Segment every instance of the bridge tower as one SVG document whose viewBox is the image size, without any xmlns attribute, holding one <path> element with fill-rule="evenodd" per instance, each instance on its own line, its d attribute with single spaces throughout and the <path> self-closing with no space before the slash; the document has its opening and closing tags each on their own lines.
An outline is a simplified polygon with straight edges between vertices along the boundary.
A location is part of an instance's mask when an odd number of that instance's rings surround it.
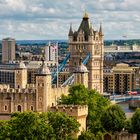
<svg viewBox="0 0 140 140">
<path fill-rule="evenodd" d="M 81 64 L 75 68 L 74 75 L 74 84 L 81 84 L 85 85 L 86 88 L 88 88 L 88 71 L 86 67 L 87 66 L 84 66 L 82 62 L 82 58 L 81 58 L 79 63 Z"/>
<path fill-rule="evenodd" d="M 79 64 L 81 56 L 82 58 L 86 58 L 87 54 L 90 53 L 90 58 L 87 64 L 88 72 L 89 70 L 88 79 L 88 85 L 89 89 L 95 89 L 100 93 L 102 94 L 103 92 L 103 60 L 104 50 L 103 37 L 102 26 L 100 25 L 99 31 L 96 31 L 92 26 L 91 22 L 89 21 L 89 17 L 87 13 L 85 12 L 81 23 L 77 31 L 73 31 L 72 26 L 73 25 L 70 25 L 69 34 L 68 33 L 69 39 L 69 51 L 71 55 L 69 62 L 70 73 L 71 71 L 71 74 Z"/>
</svg>

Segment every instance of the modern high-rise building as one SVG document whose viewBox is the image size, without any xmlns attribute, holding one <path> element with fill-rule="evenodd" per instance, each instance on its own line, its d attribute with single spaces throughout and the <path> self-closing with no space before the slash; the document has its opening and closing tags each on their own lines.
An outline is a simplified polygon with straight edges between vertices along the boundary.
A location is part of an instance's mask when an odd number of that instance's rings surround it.
<svg viewBox="0 0 140 140">
<path fill-rule="evenodd" d="M 90 22 L 88 14 L 85 12 L 81 23 L 77 31 L 73 31 L 72 26 L 70 27 L 69 34 L 69 43 L 70 61 L 69 59 L 70 72 L 73 72 L 76 66 L 78 66 L 80 63 L 81 56 L 83 60 L 88 56 L 86 55 L 90 55 L 90 57 L 87 63 L 87 67 L 89 72 L 88 75 L 88 87 L 91 89 L 95 89 L 100 93 L 102 94 L 103 92 L 103 67 L 104 51 L 103 34 L 102 30 L 102 26 L 100 25 L 99 31 L 95 30 L 92 26 L 91 22 Z"/>
<path fill-rule="evenodd" d="M 49 45 L 45 47 L 45 60 L 48 61 L 57 61 L 57 49 L 58 49 L 56 45 L 53 45 L 49 44 Z"/>
<path fill-rule="evenodd" d="M 2 63 L 7 63 L 7 62 L 15 60 L 15 46 L 16 42 L 15 39 L 11 38 L 6 38 L 2 40 Z"/>
</svg>

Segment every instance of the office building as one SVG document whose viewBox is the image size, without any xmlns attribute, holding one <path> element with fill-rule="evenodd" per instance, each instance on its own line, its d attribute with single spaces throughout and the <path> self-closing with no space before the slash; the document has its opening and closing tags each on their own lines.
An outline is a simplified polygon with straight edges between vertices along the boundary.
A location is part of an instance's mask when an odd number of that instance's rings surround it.
<svg viewBox="0 0 140 140">
<path fill-rule="evenodd" d="M 57 48 L 58 50 L 57 45 L 52 44 L 48 43 L 50 44 L 47 46 L 45 46 L 45 60 L 48 61 L 57 61 L 57 50 L 58 52 Z"/>
<path fill-rule="evenodd" d="M 121 63 L 119 64 L 115 64 L 117 65 L 112 68 L 105 68 L 104 71 L 104 92 L 112 93 L 117 94 L 124 94 L 128 91 L 132 91 L 136 89 L 137 87 L 138 89 L 138 83 L 137 83 L 139 79 L 139 77 L 137 77 L 139 72 L 139 67 L 131 67 L 127 64 Z"/>
<path fill-rule="evenodd" d="M 15 60 L 15 46 L 16 42 L 15 39 L 10 38 L 6 38 L 2 40 L 2 63 L 5 63 Z"/>
</svg>

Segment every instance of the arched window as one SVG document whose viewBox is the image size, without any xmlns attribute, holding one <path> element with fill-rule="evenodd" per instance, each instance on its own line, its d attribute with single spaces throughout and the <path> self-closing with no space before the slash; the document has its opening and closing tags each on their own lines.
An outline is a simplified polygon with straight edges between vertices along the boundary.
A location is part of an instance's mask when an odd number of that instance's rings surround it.
<svg viewBox="0 0 140 140">
<path fill-rule="evenodd" d="M 17 111 L 21 112 L 21 105 L 18 105 L 17 107 Z"/>
<path fill-rule="evenodd" d="M 33 106 L 31 106 L 30 109 L 32 112 L 34 110 Z"/>
</svg>

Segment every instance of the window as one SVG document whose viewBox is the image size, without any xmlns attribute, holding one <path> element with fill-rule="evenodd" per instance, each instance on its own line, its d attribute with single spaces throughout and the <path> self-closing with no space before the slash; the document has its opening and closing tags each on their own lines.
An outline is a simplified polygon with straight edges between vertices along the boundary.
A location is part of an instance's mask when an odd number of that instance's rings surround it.
<svg viewBox="0 0 140 140">
<path fill-rule="evenodd" d="M 42 102 L 42 97 L 39 97 L 39 101 Z"/>
<path fill-rule="evenodd" d="M 30 110 L 33 111 L 34 111 L 34 107 L 32 106 L 30 106 Z"/>
<path fill-rule="evenodd" d="M 4 107 L 4 111 L 7 111 L 8 110 L 8 106 L 6 104 Z"/>
<path fill-rule="evenodd" d="M 17 107 L 17 111 L 21 112 L 21 105 L 18 105 Z"/>
</svg>

